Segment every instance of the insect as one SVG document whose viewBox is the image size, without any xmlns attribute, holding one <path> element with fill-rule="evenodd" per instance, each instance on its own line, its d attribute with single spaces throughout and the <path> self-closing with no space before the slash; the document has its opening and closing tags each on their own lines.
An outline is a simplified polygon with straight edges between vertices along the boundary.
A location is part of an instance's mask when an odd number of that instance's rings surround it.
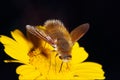
<svg viewBox="0 0 120 80">
<path fill-rule="evenodd" d="M 37 36 L 35 37 L 43 40 L 50 44 L 50 45 L 54 47 L 54 48 L 58 54 L 59 58 L 64 62 L 68 62 L 72 58 L 71 53 L 72 48 L 75 42 L 79 40 L 88 30 L 89 28 L 89 24 L 87 23 L 81 25 L 76 28 L 69 33 L 67 29 L 65 27 L 63 23 L 59 20 L 47 20 L 44 25 L 45 29 L 46 28 L 45 30 L 41 29 L 38 28 L 33 26 L 29 25 L 26 26 L 27 32 L 31 33 L 32 35 Z M 36 44 L 37 47 L 40 47 L 38 46 L 40 45 Z"/>
</svg>

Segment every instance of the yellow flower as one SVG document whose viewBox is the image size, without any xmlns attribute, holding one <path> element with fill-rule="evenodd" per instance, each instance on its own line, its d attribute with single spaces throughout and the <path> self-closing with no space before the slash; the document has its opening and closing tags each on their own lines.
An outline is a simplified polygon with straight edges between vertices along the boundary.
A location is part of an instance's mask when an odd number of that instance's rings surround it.
<svg viewBox="0 0 120 80">
<path fill-rule="evenodd" d="M 31 50 L 33 47 L 33 43 L 28 40 L 27 39 L 20 30 L 16 30 L 10 33 L 12 34 L 13 39 L 3 35 L 1 35 L 0 40 L 0 41 L 4 46 L 5 47 L 4 50 L 6 53 L 8 55 L 14 59 L 16 60 L 5 60 L 5 62 L 15 62 L 24 63 L 16 69 L 16 73 L 19 74 L 19 80 L 56 80 L 88 80 L 101 79 L 105 79 L 104 72 L 102 69 L 102 65 L 99 64 L 94 62 L 85 62 L 88 56 L 88 54 L 84 49 L 82 46 L 81 48 L 77 42 L 76 42 L 73 47 L 72 50 L 72 60 L 68 61 L 70 62 L 65 62 L 63 63 L 61 59 L 60 60 L 58 56 L 55 55 L 57 54 L 52 47 L 47 43 L 41 40 L 41 46 L 43 46 L 43 48 L 39 48 L 32 50 Z"/>
</svg>

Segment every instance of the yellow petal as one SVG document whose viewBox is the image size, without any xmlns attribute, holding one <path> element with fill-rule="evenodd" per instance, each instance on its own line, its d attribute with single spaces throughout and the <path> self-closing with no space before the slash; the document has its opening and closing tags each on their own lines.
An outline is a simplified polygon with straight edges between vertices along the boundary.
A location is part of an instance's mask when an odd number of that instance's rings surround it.
<svg viewBox="0 0 120 80">
<path fill-rule="evenodd" d="M 26 38 L 23 33 L 19 30 L 15 29 L 17 30 L 12 31 L 11 33 L 12 37 L 16 40 L 17 43 L 22 44 L 20 45 L 26 47 L 27 50 L 27 47 L 29 51 L 33 46 Z M 26 45 L 23 45 L 24 44 Z"/>
<path fill-rule="evenodd" d="M 23 65 L 19 66 L 16 70 L 16 71 L 19 75 L 20 73 L 19 79 L 22 80 L 33 80 L 39 78 L 37 77 L 42 77 L 43 76 L 34 66 L 30 65 Z"/>
<path fill-rule="evenodd" d="M 8 45 L 3 46 L 5 47 L 4 51 L 11 57 L 15 59 L 19 60 L 23 63 L 28 63 L 29 61 L 29 56 L 26 54 L 29 52 L 24 52 L 26 51 L 22 50 L 22 48 L 18 46 L 13 46 L 15 47 Z M 18 50 L 18 48 L 19 48 L 19 49 Z M 21 49 L 21 50 L 20 51 L 20 49 Z"/>
<path fill-rule="evenodd" d="M 5 45 L 16 45 L 17 44 L 13 39 L 3 35 L 0 35 L 0 42 Z"/>
<path fill-rule="evenodd" d="M 21 65 L 21 66 L 17 67 L 16 72 L 17 74 L 24 74 L 24 72 L 23 71 L 25 71 L 25 70 L 27 71 L 27 70 L 32 70 L 32 71 L 35 70 L 35 67 L 31 65 Z M 28 69 L 26 70 L 26 69 Z"/>
<path fill-rule="evenodd" d="M 82 80 L 80 79 L 85 80 L 87 79 L 88 80 L 102 80 L 106 78 L 102 75 L 100 74 L 102 73 L 81 73 L 77 72 L 79 73 L 73 73 L 75 74 L 73 78 L 76 79 L 76 78 Z"/>
<path fill-rule="evenodd" d="M 60 74 L 55 73 L 53 74 L 47 75 L 47 80 L 70 80 L 71 78 L 71 74 L 67 73 L 58 73 Z"/>
<path fill-rule="evenodd" d="M 88 68 L 93 69 L 99 69 L 100 68 L 101 70 L 102 66 L 102 65 L 99 64 L 94 62 L 82 62 L 82 63 L 74 65 L 75 67 L 75 68 L 79 69 L 83 68 L 87 68 L 90 69 Z"/>
<path fill-rule="evenodd" d="M 32 80 L 51 80 L 47 78 L 46 79 L 46 75 L 40 75 L 38 76 L 34 79 Z M 25 80 L 23 79 L 22 79 L 20 80 Z M 31 79 L 30 78 L 30 80 L 31 80 Z"/>
<path fill-rule="evenodd" d="M 14 33 L 11 34 L 14 36 L 15 40 L 12 39 L 6 36 L 3 36 L 3 34 L 0 38 L 0 42 L 4 44 L 5 49 L 4 50 L 6 53 L 7 54 L 11 57 L 15 59 L 19 60 L 23 63 L 28 63 L 29 59 L 29 56 L 27 55 L 30 50 L 29 43 L 27 43 L 27 42 L 20 31 L 16 30 L 15 29 Z M 20 39 L 20 43 L 19 41 Z"/>
<path fill-rule="evenodd" d="M 29 72 L 29 73 L 25 75 L 21 75 L 19 76 L 19 80 L 34 80 L 39 76 L 40 76 L 39 72 L 36 70 L 33 72 Z"/>
<path fill-rule="evenodd" d="M 77 65 L 74 65 L 73 72 L 74 76 L 79 77 L 84 79 L 88 78 L 86 79 L 105 79 L 104 75 L 104 71 L 102 70 L 102 66 L 100 64 L 92 62 L 84 62 Z"/>
<path fill-rule="evenodd" d="M 87 60 L 88 54 L 84 49 L 83 47 L 79 47 L 79 44 L 77 43 L 75 43 L 74 47 L 73 45 L 72 54 L 72 58 L 71 63 L 73 63 L 74 64 L 83 62 L 86 58 Z"/>
</svg>

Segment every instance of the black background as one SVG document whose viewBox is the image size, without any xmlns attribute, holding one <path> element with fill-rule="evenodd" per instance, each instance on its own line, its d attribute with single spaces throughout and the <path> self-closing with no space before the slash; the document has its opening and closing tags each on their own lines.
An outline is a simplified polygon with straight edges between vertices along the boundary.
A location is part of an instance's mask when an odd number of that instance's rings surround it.
<svg viewBox="0 0 120 80">
<path fill-rule="evenodd" d="M 15 29 L 17 28 L 25 32 L 25 25 L 29 24 L 32 25 L 43 25 L 44 22 L 49 19 L 60 19 L 65 25 L 69 31 L 70 31 L 79 25 L 87 22 L 90 24 L 90 28 L 88 32 L 83 38 L 79 40 L 80 45 L 84 47 L 89 54 L 89 59 L 88 57 L 87 61 L 92 61 L 97 62 L 103 65 L 103 68 L 105 72 L 106 80 L 119 80 L 119 44 L 118 42 L 120 41 L 119 37 L 120 18 L 120 14 L 119 10 L 120 10 L 119 2 L 118 2 L 114 0 L 77 0 L 79 1 L 71 0 L 66 1 L 64 0 L 48 0 L 50 1 L 42 0 L 0 0 L 0 34 L 4 34 L 5 35 L 10 36 L 10 31 Z M 8 79 L 13 80 L 17 80 L 17 76 L 15 72 L 15 68 L 20 64 L 9 63 L 7 64 L 3 63 L 4 58 L 5 59 L 9 59 L 11 58 L 4 53 L 2 44 L 0 44 L 0 80 L 6 80 Z"/>
</svg>

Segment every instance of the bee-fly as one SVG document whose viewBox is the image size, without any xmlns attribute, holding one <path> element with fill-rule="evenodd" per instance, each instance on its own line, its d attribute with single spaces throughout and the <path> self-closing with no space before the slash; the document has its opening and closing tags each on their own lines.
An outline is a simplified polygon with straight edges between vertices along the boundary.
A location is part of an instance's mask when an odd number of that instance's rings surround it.
<svg viewBox="0 0 120 80">
<path fill-rule="evenodd" d="M 39 39 L 37 40 L 41 39 L 45 41 L 55 48 L 56 52 L 57 52 L 59 57 L 63 62 L 67 62 L 68 61 L 72 58 L 71 53 L 72 48 L 75 42 L 79 40 L 88 30 L 89 28 L 89 24 L 87 23 L 83 24 L 79 26 L 69 33 L 67 29 L 65 27 L 61 21 L 57 20 L 47 20 L 44 25 L 45 29 L 40 29 L 36 27 L 29 25 L 26 26 L 27 32 L 31 33 L 32 35 L 37 36 L 35 37 Z M 39 46 L 36 47 L 38 47 L 40 46 L 37 44 L 35 44 Z"/>
</svg>

